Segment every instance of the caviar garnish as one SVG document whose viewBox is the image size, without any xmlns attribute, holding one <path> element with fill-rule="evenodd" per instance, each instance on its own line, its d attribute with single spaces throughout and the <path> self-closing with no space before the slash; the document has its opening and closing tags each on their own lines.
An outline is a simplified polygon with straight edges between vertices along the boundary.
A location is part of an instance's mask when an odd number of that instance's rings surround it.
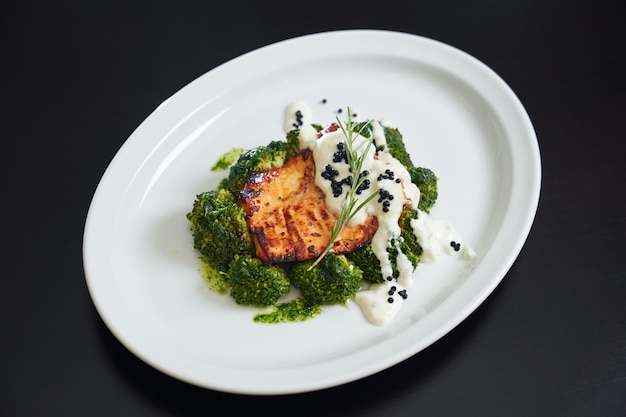
<svg viewBox="0 0 626 417">
<path fill-rule="evenodd" d="M 356 190 L 356 194 L 360 194 L 359 195 L 364 191 L 370 188 L 370 180 L 365 178 L 357 188 Z"/>
<path fill-rule="evenodd" d="M 335 169 L 329 164 L 327 164 L 324 171 L 321 174 L 322 178 L 329 180 L 333 180 L 335 178 L 339 175 L 339 171 Z"/>
<path fill-rule="evenodd" d="M 394 180 L 395 175 L 394 172 L 389 169 L 386 169 L 384 173 L 379 174 L 378 178 L 378 181 L 386 180 L 386 179 L 390 180 Z"/>
</svg>

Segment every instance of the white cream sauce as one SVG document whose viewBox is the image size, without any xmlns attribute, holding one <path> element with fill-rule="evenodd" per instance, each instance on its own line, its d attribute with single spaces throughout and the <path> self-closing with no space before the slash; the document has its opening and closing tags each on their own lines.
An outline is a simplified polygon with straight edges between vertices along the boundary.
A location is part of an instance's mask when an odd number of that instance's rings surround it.
<svg viewBox="0 0 626 417">
<path fill-rule="evenodd" d="M 372 200 L 350 220 L 350 225 L 363 224 L 370 215 L 378 219 L 378 228 L 371 242 L 373 250 L 380 262 L 381 274 L 385 281 L 379 284 L 373 284 L 355 294 L 354 300 L 368 320 L 374 324 L 381 325 L 391 321 L 407 297 L 406 292 L 412 285 L 413 266 L 409 260 L 400 250 L 397 259 L 398 279 L 392 279 L 393 271 L 387 250 L 391 243 L 401 238 L 398 221 L 403 209 L 407 205 L 417 210 L 420 194 L 418 187 L 412 183 L 409 173 L 403 165 L 384 150 L 377 152 L 368 138 L 355 134 L 353 138 L 353 147 L 359 154 L 368 153 L 361 170 L 366 171 L 370 186 L 358 195 L 359 203 L 378 190 L 380 194 Z M 343 181 L 353 175 L 341 153 L 347 139 L 341 129 L 334 130 L 327 128 L 319 133 L 310 123 L 312 112 L 306 103 L 299 101 L 289 105 L 285 112 L 285 132 L 299 128 L 300 148 L 312 150 L 316 168 L 316 185 L 324 192 L 326 205 L 333 214 L 339 216 L 350 186 Z M 419 259 L 424 262 L 435 262 L 442 251 L 451 256 L 463 247 L 464 257 L 474 263 L 477 259 L 475 252 L 465 244 L 461 244 L 461 238 L 448 222 L 434 219 L 428 214 L 418 210 L 419 217 L 411 222 L 412 229 L 424 251 Z M 372 121 L 373 140 L 379 147 L 387 145 L 382 124 L 376 121 Z M 389 121 L 383 121 L 384 125 L 389 125 Z M 393 295 L 389 294 L 393 286 Z"/>
<path fill-rule="evenodd" d="M 462 238 L 449 222 L 439 219 L 435 219 L 430 215 L 418 209 L 418 218 L 411 221 L 411 226 L 415 235 L 423 250 L 419 260 L 426 263 L 438 261 L 441 252 L 451 255 L 462 250 L 463 258 L 468 261 L 474 263 L 478 261 L 478 257 L 474 250 L 467 244 L 462 244 Z"/>
<path fill-rule="evenodd" d="M 302 101 L 296 101 L 291 103 L 286 107 L 284 116 L 284 131 L 286 132 L 306 126 L 310 125 L 312 116 L 312 111 L 310 107 L 306 102 Z"/>
<path fill-rule="evenodd" d="M 371 285 L 368 289 L 359 291 L 354 295 L 353 299 L 370 323 L 377 325 L 382 325 L 391 321 L 400 309 L 404 300 L 400 294 L 405 289 L 399 284 L 394 282 L 384 281 L 383 283 Z"/>
</svg>

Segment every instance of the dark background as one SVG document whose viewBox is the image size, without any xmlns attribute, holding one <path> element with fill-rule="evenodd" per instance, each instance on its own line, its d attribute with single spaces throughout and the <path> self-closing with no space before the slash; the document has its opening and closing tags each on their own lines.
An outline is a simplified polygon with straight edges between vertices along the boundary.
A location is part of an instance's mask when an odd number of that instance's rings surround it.
<svg viewBox="0 0 626 417">
<path fill-rule="evenodd" d="M 626 16 L 624 2 L 602 0 L 591 2 L 534 0 L 449 2 L 445 1 L 278 2 L 262 1 L 129 1 L 46 2 L 8 1 L 0 2 L 0 115 L 2 203 L 2 277 L 0 292 L 0 416 L 201 416 L 217 413 L 316 416 L 626 416 L 626 265 L 625 132 Z M 319 392 L 277 397 L 249 397 L 204 390 L 163 375 L 136 358 L 115 339 L 101 321 L 89 297 L 84 278 L 81 253 L 84 222 L 93 193 L 111 158 L 136 127 L 165 99 L 192 80 L 231 58 L 276 41 L 314 32 L 355 28 L 374 28 L 409 32 L 442 41 L 472 54 L 496 71 L 514 90 L 526 108 L 536 129 L 542 156 L 543 172 L 542 192 L 535 223 L 520 256 L 495 292 L 464 322 L 432 346 L 400 364 L 363 380 Z"/>
</svg>

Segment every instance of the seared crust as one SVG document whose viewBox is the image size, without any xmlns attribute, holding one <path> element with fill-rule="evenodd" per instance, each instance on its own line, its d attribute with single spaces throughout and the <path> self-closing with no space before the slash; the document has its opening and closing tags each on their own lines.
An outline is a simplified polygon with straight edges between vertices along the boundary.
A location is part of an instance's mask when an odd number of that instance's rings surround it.
<svg viewBox="0 0 626 417">
<path fill-rule="evenodd" d="M 332 228 L 337 218 L 327 208 L 324 201 L 325 197 L 323 193 L 315 184 L 315 166 L 311 151 L 305 150 L 297 156 L 291 159 L 282 167 L 253 174 L 240 192 L 239 201 L 246 211 L 246 220 L 253 237 L 256 249 L 256 256 L 266 262 L 285 262 L 298 261 L 318 257 L 330 242 Z M 345 226 L 333 248 L 336 253 L 348 253 L 369 244 L 378 226 L 376 217 L 370 216 L 363 225 Z"/>
</svg>

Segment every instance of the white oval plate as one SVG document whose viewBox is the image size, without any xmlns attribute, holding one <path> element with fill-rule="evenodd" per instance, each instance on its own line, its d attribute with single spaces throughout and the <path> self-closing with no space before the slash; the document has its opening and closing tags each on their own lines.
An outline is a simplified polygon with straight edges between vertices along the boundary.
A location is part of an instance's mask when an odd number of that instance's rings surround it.
<svg viewBox="0 0 626 417">
<path fill-rule="evenodd" d="M 135 355 L 166 374 L 201 387 L 245 394 L 287 394 L 331 387 L 376 373 L 419 352 L 458 325 L 491 293 L 515 260 L 530 230 L 538 202 L 541 173 L 538 145 L 530 120 L 514 93 L 493 71 L 469 55 L 445 44 L 413 35 L 380 31 L 339 31 L 306 36 L 267 46 L 225 63 L 193 81 L 157 108 L 126 141 L 102 177 L 90 207 L 85 228 L 83 253 L 87 284 L 94 304 L 109 329 Z M 220 296 L 207 289 L 198 271 L 199 263 L 185 216 L 197 193 L 214 188 L 225 174 L 209 172 L 218 157 L 233 147 L 248 148 L 283 138 L 283 110 L 293 100 L 306 100 L 313 108 L 315 123 L 333 122 L 338 108 L 355 107 L 363 118 L 389 118 L 401 131 L 415 164 L 431 168 L 438 175 L 440 196 L 432 215 L 450 221 L 482 258 L 474 269 L 458 257 L 445 255 L 437 264 L 421 264 L 415 272 L 415 285 L 394 322 L 382 327 L 369 324 L 356 305 L 325 307 L 323 314 L 307 322 L 272 325 L 255 324 L 252 319 L 258 310 L 237 306 L 229 296 Z"/>
</svg>

